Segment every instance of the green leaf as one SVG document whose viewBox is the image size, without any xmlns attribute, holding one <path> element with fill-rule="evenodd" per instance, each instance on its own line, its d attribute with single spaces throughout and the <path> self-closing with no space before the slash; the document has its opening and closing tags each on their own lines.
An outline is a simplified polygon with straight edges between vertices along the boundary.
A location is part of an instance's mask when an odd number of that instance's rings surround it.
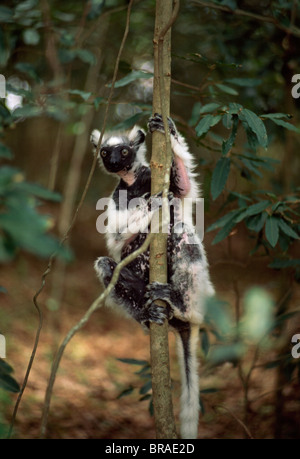
<svg viewBox="0 0 300 459">
<path fill-rule="evenodd" d="M 263 122 L 255 113 L 250 110 L 246 109 L 243 109 L 238 115 L 241 120 L 241 121 L 246 122 L 252 131 L 256 134 L 259 144 L 263 147 L 267 147 L 268 143 L 268 139 L 266 130 Z"/>
<path fill-rule="evenodd" d="M 24 117 L 25 118 L 29 118 L 33 117 L 40 116 L 42 112 L 43 111 L 41 107 L 30 105 L 25 105 L 21 107 L 15 109 L 12 114 L 13 118 L 20 118 Z"/>
<path fill-rule="evenodd" d="M 293 267 L 299 267 L 300 265 L 300 259 L 275 259 L 272 263 L 268 265 L 270 267 L 276 269 L 288 268 Z"/>
<path fill-rule="evenodd" d="M 231 220 L 221 229 L 212 242 L 212 245 L 214 245 L 220 242 L 224 239 L 231 233 L 232 229 L 236 226 L 236 222 L 233 220 Z"/>
<path fill-rule="evenodd" d="M 13 370 L 12 367 L 5 362 L 1 358 L 0 363 L 0 388 L 2 388 L 8 391 L 15 393 L 19 392 L 20 390 L 19 384 L 16 381 L 10 374 Z"/>
<path fill-rule="evenodd" d="M 13 18 L 14 13 L 12 9 L 7 7 L 8 6 L 2 6 L 1 4 L 0 9 L 0 23 L 12 22 Z"/>
<path fill-rule="evenodd" d="M 213 112 L 214 111 L 221 106 L 219 104 L 212 102 L 214 103 L 210 103 L 206 104 L 200 108 L 199 112 L 200 114 Z"/>
<path fill-rule="evenodd" d="M 278 222 L 279 227 L 282 232 L 288 236 L 295 239 L 299 239 L 299 235 L 282 219 L 281 218 Z"/>
<path fill-rule="evenodd" d="M 219 228 L 223 227 L 229 222 L 233 220 L 235 221 L 236 216 L 239 215 L 240 212 L 244 210 L 243 207 L 242 209 L 234 210 L 231 211 L 223 216 L 222 217 L 207 228 L 206 231 L 209 232 Z"/>
<path fill-rule="evenodd" d="M 262 81 L 261 79 L 251 78 L 229 78 L 231 79 L 227 79 L 224 81 L 241 87 L 252 87 L 257 86 L 262 83 Z"/>
<path fill-rule="evenodd" d="M 0 360 L 0 374 L 9 373 L 13 373 L 14 370 L 13 369 L 11 365 L 10 365 L 5 361 L 1 359 Z"/>
<path fill-rule="evenodd" d="M 275 247 L 278 241 L 279 235 L 279 228 L 278 223 L 279 219 L 275 217 L 271 216 L 269 216 L 266 221 L 265 228 L 265 232 L 266 238 L 270 244 L 273 248 Z"/>
<path fill-rule="evenodd" d="M 222 123 L 225 128 L 228 129 L 232 128 L 232 115 L 228 113 L 225 113 L 222 117 Z"/>
<path fill-rule="evenodd" d="M 264 212 L 263 210 L 263 212 L 259 214 L 252 217 L 249 217 L 249 219 L 247 219 L 246 224 L 248 228 L 249 229 L 253 231 L 258 232 L 262 229 L 268 216 L 267 212 Z"/>
<path fill-rule="evenodd" d="M 201 330 L 201 347 L 205 356 L 207 356 L 210 346 L 210 342 L 208 333 L 207 333 L 206 329 L 202 329 L 204 330 Z"/>
<path fill-rule="evenodd" d="M 148 365 L 148 362 L 144 360 L 140 360 L 129 358 L 118 358 L 117 360 L 121 361 L 121 362 L 133 365 Z"/>
<path fill-rule="evenodd" d="M 71 89 L 67 92 L 73 95 L 79 95 L 83 100 L 87 101 L 91 95 L 92 94 L 91 92 L 87 92 L 76 89 L 71 90 Z"/>
<path fill-rule="evenodd" d="M 248 170 L 252 172 L 256 175 L 260 177 L 263 177 L 263 175 L 259 170 L 257 163 L 253 161 L 253 162 L 247 159 L 243 158 L 242 157 L 241 161 Z"/>
<path fill-rule="evenodd" d="M 138 113 L 123 121 L 114 127 L 114 130 L 118 131 L 119 130 L 125 130 L 129 129 L 133 126 L 144 116 L 146 112 L 138 112 Z"/>
<path fill-rule="evenodd" d="M 206 305 L 205 322 L 214 326 L 219 335 L 223 338 L 231 334 L 233 329 L 232 319 L 230 313 L 229 308 L 227 303 L 215 297 L 206 299 Z"/>
<path fill-rule="evenodd" d="M 223 92 L 231 95 L 235 95 L 235 96 L 239 95 L 238 91 L 237 91 L 234 89 L 226 85 L 222 84 L 216 84 L 216 88 L 217 86 L 219 90 L 220 89 Z"/>
<path fill-rule="evenodd" d="M 261 117 L 266 118 L 273 119 L 271 120 L 275 119 L 288 118 L 288 119 L 292 118 L 292 115 L 283 113 L 272 113 L 270 114 L 265 114 L 261 115 Z"/>
<path fill-rule="evenodd" d="M 0 235 L 0 262 L 4 263 L 12 261 L 15 256 L 16 251 L 15 248 L 14 244 L 12 244 L 10 240 L 2 235 Z"/>
<path fill-rule="evenodd" d="M 195 129 L 196 130 L 196 134 L 198 137 L 202 137 L 203 135 L 207 133 L 210 128 L 211 127 L 215 125 L 221 120 L 222 116 L 220 115 L 214 116 L 210 114 L 208 114 L 202 118 L 198 124 Z"/>
<path fill-rule="evenodd" d="M 224 188 L 227 181 L 230 170 L 230 158 L 226 157 L 223 157 L 219 159 L 213 172 L 211 184 L 211 192 L 213 200 L 214 200 L 220 195 Z"/>
<path fill-rule="evenodd" d="M 280 119 L 272 118 L 271 119 L 274 123 L 287 129 L 295 132 L 300 133 L 300 129 L 296 127 L 290 123 L 287 122 Z"/>
<path fill-rule="evenodd" d="M 141 396 L 142 395 L 143 395 L 150 391 L 152 388 L 152 383 L 151 379 L 145 383 L 141 388 L 139 392 Z"/>
<path fill-rule="evenodd" d="M 232 115 L 234 114 L 238 114 L 243 110 L 243 106 L 241 104 L 237 103 L 231 102 L 228 107 L 228 113 Z"/>
<path fill-rule="evenodd" d="M 96 64 L 95 63 L 95 58 L 94 54 L 90 51 L 86 49 L 77 49 L 76 51 L 76 55 L 82 62 L 92 65 Z"/>
<path fill-rule="evenodd" d="M 61 62 L 66 64 L 72 62 L 77 56 L 77 55 L 76 51 L 72 49 L 68 49 L 60 48 L 58 51 L 58 55 L 59 59 Z"/>
<path fill-rule="evenodd" d="M 51 191 L 35 183 L 31 183 L 24 181 L 15 184 L 15 190 L 19 190 L 23 193 L 27 193 L 43 199 L 52 201 L 56 202 L 60 202 L 62 198 L 62 197 L 59 193 Z"/>
<path fill-rule="evenodd" d="M 134 390 L 134 388 L 135 387 L 131 386 L 127 388 L 122 391 L 117 397 L 117 399 L 122 399 L 120 398 L 130 395 Z"/>
<path fill-rule="evenodd" d="M 200 392 L 202 394 L 215 393 L 219 391 L 219 389 L 215 388 L 208 388 L 204 389 L 201 389 Z"/>
<path fill-rule="evenodd" d="M 10 149 L 5 145 L 1 143 L 0 144 L 0 158 L 8 159 L 12 159 L 13 157 L 13 155 Z"/>
<path fill-rule="evenodd" d="M 4 166 L 0 168 L 0 195 L 4 194 L 4 193 L 7 189 L 7 188 L 12 182 L 15 183 L 15 182 L 23 179 L 24 178 L 22 174 L 19 169 L 9 166 Z"/>
<path fill-rule="evenodd" d="M 71 13 L 69 13 L 57 10 L 54 10 L 52 13 L 55 17 L 64 22 L 70 22 L 75 20 L 76 16 L 75 14 Z"/>
<path fill-rule="evenodd" d="M 29 29 L 25 29 L 23 32 L 23 39 L 25 44 L 30 45 L 36 45 L 38 44 L 40 40 L 40 36 L 36 29 L 30 28 Z"/>
<path fill-rule="evenodd" d="M 235 141 L 236 136 L 237 132 L 238 124 L 239 120 L 237 115 L 232 115 L 233 122 L 232 125 L 232 131 L 230 137 L 225 141 L 223 141 L 222 148 L 222 155 L 225 156 L 231 149 Z"/>
<path fill-rule="evenodd" d="M 268 332 L 272 326 L 273 322 L 273 313 L 274 307 L 273 302 L 268 292 L 262 288 L 256 287 L 248 291 L 245 297 L 244 304 L 244 314 L 241 323 L 241 329 L 248 339 L 256 343 L 258 343 Z"/>
<path fill-rule="evenodd" d="M 236 217 L 235 222 L 237 223 L 241 221 L 250 216 L 258 214 L 264 211 L 271 203 L 270 201 L 266 200 L 265 200 L 254 204 L 248 207 L 244 210 Z"/>
<path fill-rule="evenodd" d="M 15 246 L 30 252 L 40 257 L 47 258 L 55 252 L 69 261 L 71 258 L 71 252 L 65 247 L 60 245 L 58 240 L 46 233 L 49 226 L 49 218 L 37 213 L 30 200 L 26 199 L 18 193 L 18 201 L 15 196 L 11 195 L 9 205 L 9 210 L 5 213 L 0 214 L 0 228 L 8 235 Z"/>
<path fill-rule="evenodd" d="M 234 344 L 218 345 L 211 349 L 208 357 L 209 361 L 212 365 L 219 365 L 224 363 L 228 361 L 230 362 L 234 362 L 240 359 L 244 355 L 245 351 L 245 346 L 241 343 L 232 343 Z"/>
<path fill-rule="evenodd" d="M 103 104 L 106 103 L 106 99 L 103 97 L 99 97 L 101 96 L 95 98 L 93 103 L 94 103 L 95 108 L 97 111 L 99 107 L 103 102 Z"/>
<path fill-rule="evenodd" d="M 119 80 L 115 83 L 115 88 L 118 88 L 123 87 L 139 79 L 149 79 L 153 77 L 154 76 L 153 73 L 146 72 L 142 71 L 132 71 L 131 73 L 127 75 L 123 78 Z M 109 87 L 112 85 L 108 85 Z"/>
<path fill-rule="evenodd" d="M 15 9 L 16 12 L 24 14 L 25 11 L 28 11 L 32 9 L 37 4 L 37 0 L 25 0 L 23 1 L 18 3 Z"/>
<path fill-rule="evenodd" d="M 39 77 L 37 72 L 35 66 L 29 63 L 25 62 L 17 62 L 15 66 L 16 69 L 21 72 L 28 76 L 34 80 L 38 82 L 40 81 L 40 77 Z"/>
<path fill-rule="evenodd" d="M 14 378 L 9 375 L 5 374 L 0 374 L 0 388 L 4 389 L 10 392 L 17 393 L 20 391 L 20 387 L 19 385 Z"/>
</svg>

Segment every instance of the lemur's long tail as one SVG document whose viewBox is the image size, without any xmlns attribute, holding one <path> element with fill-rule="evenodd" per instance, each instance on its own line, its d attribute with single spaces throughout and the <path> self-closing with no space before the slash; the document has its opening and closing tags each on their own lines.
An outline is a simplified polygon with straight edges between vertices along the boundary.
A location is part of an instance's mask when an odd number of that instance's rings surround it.
<svg viewBox="0 0 300 459">
<path fill-rule="evenodd" d="M 197 350 L 197 345 L 199 341 L 199 326 L 197 325 L 189 324 L 189 327 L 180 331 L 177 335 L 177 348 L 180 365 L 182 390 L 181 395 L 180 424 L 181 439 L 192 439 L 197 438 L 198 430 L 199 408 L 199 380 L 198 373 Z"/>
</svg>

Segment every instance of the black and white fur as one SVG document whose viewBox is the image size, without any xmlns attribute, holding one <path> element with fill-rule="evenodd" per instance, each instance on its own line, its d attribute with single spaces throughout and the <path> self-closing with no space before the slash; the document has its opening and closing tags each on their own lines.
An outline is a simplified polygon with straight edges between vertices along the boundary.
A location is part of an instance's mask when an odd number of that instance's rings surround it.
<svg viewBox="0 0 300 459">
<path fill-rule="evenodd" d="M 199 389 L 197 353 L 199 334 L 199 326 L 203 320 L 205 299 L 215 293 L 209 278 L 207 259 L 202 243 L 191 226 L 192 216 L 185 213 L 184 220 L 179 233 L 171 216 L 170 229 L 168 236 L 168 284 L 161 284 L 156 282 L 149 284 L 149 250 L 139 256 L 122 270 L 118 281 L 108 299 L 107 304 L 120 307 L 143 325 L 155 322 L 160 324 L 167 319 L 171 328 L 175 333 L 181 370 L 182 387 L 180 420 L 181 422 L 181 438 L 196 438 L 198 430 L 199 402 Z M 95 263 L 95 269 L 104 286 L 109 285 L 116 263 L 141 246 L 147 235 L 147 230 L 154 212 L 151 207 L 151 172 L 145 157 L 145 131 L 135 126 L 129 133 L 113 134 L 104 138 L 100 151 L 100 164 L 106 171 L 119 177 L 119 182 L 108 207 L 108 220 L 114 223 L 114 232 L 106 231 L 107 246 L 111 257 L 99 257 Z M 168 120 L 174 157 L 172 165 L 169 200 L 173 197 L 198 199 L 199 193 L 194 171 L 193 158 L 184 139 L 178 132 L 172 120 Z M 129 211 L 121 206 L 119 200 L 119 191 L 127 191 L 128 202 L 133 198 L 143 198 L 141 205 Z M 148 126 L 151 133 L 156 130 L 164 133 L 162 118 L 157 114 L 149 120 Z M 100 131 L 94 130 L 91 136 L 91 141 L 96 149 L 100 136 Z M 169 307 L 165 308 L 154 303 L 159 299 L 164 300 Z"/>
</svg>

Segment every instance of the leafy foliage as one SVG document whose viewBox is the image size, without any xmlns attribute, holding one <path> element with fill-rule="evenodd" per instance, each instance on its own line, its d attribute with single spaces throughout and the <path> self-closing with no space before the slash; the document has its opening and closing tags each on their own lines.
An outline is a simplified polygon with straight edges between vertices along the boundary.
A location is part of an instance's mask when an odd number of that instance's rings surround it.
<svg viewBox="0 0 300 459">
<path fill-rule="evenodd" d="M 153 416 L 153 408 L 152 391 L 151 370 L 150 363 L 146 361 L 142 360 L 138 360 L 131 358 L 117 359 L 122 362 L 127 364 L 142 367 L 134 373 L 139 376 L 143 382 L 141 387 L 137 389 L 140 396 L 139 401 L 149 400 L 149 406 L 148 404 L 149 413 Z M 126 388 L 119 394 L 118 398 L 130 395 L 136 390 L 131 384 L 130 386 Z"/>
<path fill-rule="evenodd" d="M 266 258 L 271 275 L 274 270 L 286 270 L 297 283 L 300 279 L 300 260 L 295 248 L 299 238 L 300 189 L 296 181 L 299 168 L 295 159 L 291 163 L 287 150 L 292 143 L 296 158 L 299 145 L 298 102 L 289 103 L 291 72 L 300 65 L 299 52 L 299 9 L 294 9 L 293 2 L 272 0 L 257 7 L 256 3 L 228 0 L 211 2 L 212 8 L 202 8 L 199 2 L 183 2 L 182 10 L 174 26 L 173 69 L 172 115 L 195 142 L 195 152 L 199 146 L 199 162 L 206 207 L 212 222 L 206 232 L 215 232 L 213 244 L 222 244 L 242 228 L 251 245 L 250 257 L 256 253 Z M 123 24 L 126 2 L 115 0 L 109 2 L 95 0 L 85 3 L 72 1 L 63 3 L 25 0 L 0 5 L 0 67 L 7 77 L 7 92 L 19 97 L 20 105 L 11 109 L 2 101 L 0 105 L 0 184 L 0 263 L 12 261 L 20 249 L 45 258 L 54 251 L 65 257 L 71 256 L 50 233 L 52 218 L 44 214 L 41 205 L 44 201 L 59 202 L 60 196 L 34 183 L 27 182 L 21 169 L 11 165 L 15 151 L 9 135 L 25 124 L 28 131 L 36 129 L 34 122 L 43 120 L 46 133 L 49 126 L 62 126 L 65 138 L 82 135 L 88 127 L 84 120 L 85 114 L 94 115 L 96 124 L 102 119 L 107 89 L 111 84 L 112 69 Z M 243 364 L 248 352 L 255 347 L 262 349 L 261 337 L 274 344 L 277 338 L 273 331 L 288 321 L 288 314 L 279 314 L 265 290 L 251 290 L 243 303 L 239 324 L 232 317 L 233 306 L 215 298 L 210 305 L 201 334 L 201 346 L 205 362 L 213 366 L 229 361 L 238 366 Z M 110 123 L 117 129 L 128 129 L 136 123 L 145 124 L 151 109 L 151 90 L 152 66 L 148 59 L 153 30 L 153 0 L 136 2 L 132 12 L 131 30 L 115 88 L 114 104 L 110 109 Z M 125 358 L 122 363 L 140 366 L 141 388 L 130 386 L 121 395 L 125 395 L 137 390 L 141 400 L 148 400 L 151 411 L 151 382 L 148 362 Z M 266 370 L 284 364 L 285 371 L 290 375 L 296 372 L 296 366 L 286 352 L 265 364 Z M 88 71 L 95 68 L 100 59 L 101 63 L 96 90 L 85 83 Z M 201 389 L 201 405 L 207 395 L 216 391 L 215 386 Z M 257 16 L 274 19 L 267 22 L 255 20 Z M 114 30 L 114 41 L 105 25 Z M 240 16 L 243 7 L 248 14 Z M 102 50 L 100 57 L 95 44 Z"/>
<path fill-rule="evenodd" d="M 56 252 L 61 255 L 70 257 L 70 253 L 65 248 L 61 247 L 57 239 L 47 233 L 47 231 L 52 224 L 50 217 L 41 214 L 37 212 L 38 198 L 56 201 L 60 200 L 60 196 L 56 193 L 50 191 L 36 184 L 26 182 L 20 170 L 14 168 L 9 166 L 3 166 L 0 170 L 0 200 L 1 204 L 0 221 L 0 262 L 7 262 L 13 259 L 19 248 L 42 257 L 47 257 Z"/>
<path fill-rule="evenodd" d="M 13 369 L 8 363 L 1 359 L 0 360 L 0 388 L 4 389 L 11 392 L 17 393 L 20 389 L 19 385 L 16 381 L 11 375 L 13 371 Z"/>
</svg>

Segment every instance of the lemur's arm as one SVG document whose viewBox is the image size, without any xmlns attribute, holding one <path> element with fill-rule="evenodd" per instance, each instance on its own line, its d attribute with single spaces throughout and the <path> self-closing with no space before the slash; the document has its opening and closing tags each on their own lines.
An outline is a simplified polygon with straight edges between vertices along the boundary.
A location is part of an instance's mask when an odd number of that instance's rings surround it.
<svg viewBox="0 0 300 459">
<path fill-rule="evenodd" d="M 181 198 L 191 198 L 195 199 L 199 196 L 198 185 L 195 179 L 196 175 L 193 171 L 195 167 L 194 159 L 189 150 L 189 148 L 184 138 L 178 131 L 172 119 L 168 117 L 171 145 L 174 156 L 171 170 L 170 185 L 170 191 L 173 191 L 175 196 Z M 156 113 L 149 121 L 148 126 L 150 132 L 158 131 L 164 134 L 164 127 L 161 115 Z"/>
</svg>

